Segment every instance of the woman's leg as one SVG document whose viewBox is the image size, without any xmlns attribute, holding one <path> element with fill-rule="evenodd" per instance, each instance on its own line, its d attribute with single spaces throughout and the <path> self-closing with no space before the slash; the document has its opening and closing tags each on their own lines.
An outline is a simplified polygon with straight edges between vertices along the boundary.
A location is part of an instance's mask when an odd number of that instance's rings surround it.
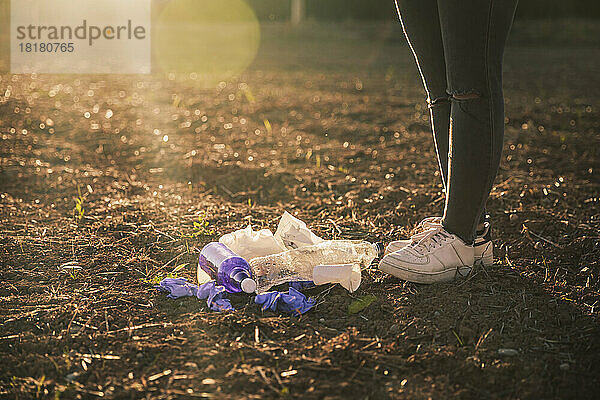
<svg viewBox="0 0 600 400">
<path fill-rule="evenodd" d="M 396 4 L 404 32 L 414 56 L 428 97 L 427 101 L 429 106 L 431 122 L 442 182 L 445 188 L 448 169 L 450 103 L 447 92 L 446 67 L 438 11 L 437 0 L 396 0 Z"/>
<path fill-rule="evenodd" d="M 446 66 L 449 92 L 451 96 L 449 170 L 443 226 L 450 232 L 458 236 L 467 243 L 473 242 L 477 224 L 482 215 L 499 166 L 503 143 L 504 114 L 502 84 L 502 61 L 505 44 L 518 0 L 444 0 L 438 2 L 438 6 Z"/>
<path fill-rule="evenodd" d="M 447 78 L 446 67 L 438 9 L 437 0 L 396 0 L 397 9 L 405 35 L 415 58 L 428 98 L 427 98 L 433 135 L 444 192 L 447 192 L 449 137 L 449 129 L 451 105 L 449 96 L 447 92 Z M 485 210 L 481 215 L 479 222 L 479 229 L 483 228 L 486 215 Z"/>
</svg>

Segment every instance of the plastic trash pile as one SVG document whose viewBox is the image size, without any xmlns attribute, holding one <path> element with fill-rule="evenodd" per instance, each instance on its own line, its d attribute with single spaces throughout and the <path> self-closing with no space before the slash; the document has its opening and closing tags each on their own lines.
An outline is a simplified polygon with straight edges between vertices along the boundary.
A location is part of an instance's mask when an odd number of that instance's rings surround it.
<svg viewBox="0 0 600 400">
<path fill-rule="evenodd" d="M 338 283 L 351 292 L 357 290 L 361 282 L 361 268 L 367 268 L 375 258 L 381 255 L 382 246 L 363 241 L 349 240 L 324 240 L 310 231 L 304 222 L 285 211 L 274 235 L 269 229 L 254 231 L 251 226 L 222 236 L 219 241 L 208 244 L 200 251 L 198 269 L 198 284 L 193 284 L 182 278 L 166 278 L 155 288 L 168 293 L 168 298 L 178 298 L 191 295 L 206 300 L 210 309 L 219 312 L 235 310 L 226 296 L 227 293 L 256 293 L 255 302 L 263 311 L 269 309 L 273 311 L 295 315 L 300 315 L 311 309 L 316 303 L 314 299 L 308 298 L 300 291 L 305 288 L 328 283 Z M 269 291 L 273 286 L 289 283 L 288 292 Z"/>
</svg>

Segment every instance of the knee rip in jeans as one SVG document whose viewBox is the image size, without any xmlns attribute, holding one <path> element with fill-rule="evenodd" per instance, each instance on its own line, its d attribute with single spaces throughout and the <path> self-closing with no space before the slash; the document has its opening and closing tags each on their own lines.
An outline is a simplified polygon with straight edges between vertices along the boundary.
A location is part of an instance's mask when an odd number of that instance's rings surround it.
<svg viewBox="0 0 600 400">
<path fill-rule="evenodd" d="M 451 96 L 452 100 L 460 102 L 475 100 L 482 98 L 482 94 L 479 92 L 473 89 L 469 90 L 461 91 L 452 91 Z"/>
<path fill-rule="evenodd" d="M 448 104 L 450 101 L 450 95 L 443 97 L 432 98 L 434 99 L 428 98 L 427 103 L 428 101 L 428 107 L 431 109 L 437 107 L 435 106 L 440 106 L 444 104 Z"/>
</svg>

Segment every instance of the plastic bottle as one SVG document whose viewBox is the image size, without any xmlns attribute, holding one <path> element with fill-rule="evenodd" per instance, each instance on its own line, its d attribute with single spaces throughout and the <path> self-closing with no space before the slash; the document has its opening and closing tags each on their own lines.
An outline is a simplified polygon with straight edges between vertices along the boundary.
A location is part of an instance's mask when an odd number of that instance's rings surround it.
<svg viewBox="0 0 600 400">
<path fill-rule="evenodd" d="M 329 283 L 338 283 L 350 292 L 356 291 L 360 285 L 362 276 L 361 275 L 361 269 L 359 264 L 342 264 L 338 265 L 319 265 L 314 267 L 313 272 L 313 284 L 318 285 Z"/>
<path fill-rule="evenodd" d="M 216 242 L 212 242 L 203 247 L 200 253 L 199 260 L 199 267 L 207 273 L 229 292 L 233 293 L 242 292 L 251 293 L 256 290 L 256 282 L 252 277 L 252 271 L 247 261 L 235 253 L 222 243 Z"/>
<path fill-rule="evenodd" d="M 264 293 L 273 286 L 292 281 L 314 280 L 314 267 L 327 265 L 332 266 L 344 264 L 356 264 L 362 267 L 368 267 L 376 257 L 381 256 L 383 248 L 382 244 L 373 244 L 365 241 L 343 240 L 328 240 L 317 244 L 303 247 L 267 256 L 254 258 L 249 263 L 253 274 L 256 278 L 257 293 Z M 333 275 L 331 282 L 336 282 Z"/>
</svg>

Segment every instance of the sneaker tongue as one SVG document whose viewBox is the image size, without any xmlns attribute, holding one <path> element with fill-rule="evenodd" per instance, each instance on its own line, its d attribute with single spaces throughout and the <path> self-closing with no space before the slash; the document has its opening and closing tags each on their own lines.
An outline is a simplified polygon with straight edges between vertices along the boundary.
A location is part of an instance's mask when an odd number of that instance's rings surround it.
<svg viewBox="0 0 600 400">
<path fill-rule="evenodd" d="M 434 244 L 441 244 L 443 240 L 444 234 L 447 234 L 443 227 L 440 225 L 418 234 L 410 238 L 418 239 L 414 245 L 415 249 L 421 253 L 430 251 Z"/>
</svg>

